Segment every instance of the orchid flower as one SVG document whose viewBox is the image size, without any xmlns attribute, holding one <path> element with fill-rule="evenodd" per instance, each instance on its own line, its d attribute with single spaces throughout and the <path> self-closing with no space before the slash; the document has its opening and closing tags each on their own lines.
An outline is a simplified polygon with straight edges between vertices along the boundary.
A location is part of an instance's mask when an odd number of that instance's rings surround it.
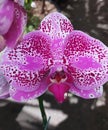
<svg viewBox="0 0 108 130">
<path fill-rule="evenodd" d="M 58 102 L 62 103 L 65 98 L 64 94 L 70 92 L 80 97 L 87 99 L 100 97 L 102 95 L 103 89 L 102 85 L 107 82 L 108 78 L 108 48 L 100 41 L 79 30 L 74 30 L 72 25 L 68 18 L 67 19 L 64 15 L 57 12 L 55 12 L 48 15 L 41 21 L 40 25 L 39 30 L 34 31 L 29 33 L 25 35 L 19 44 L 12 50 L 8 48 L 3 52 L 2 57 L 0 64 L 0 68 L 10 84 L 9 93 L 11 97 L 17 101 L 21 102 L 22 101 L 26 101 L 30 99 L 36 98 L 45 93 L 47 90 L 53 94 Z"/>
<path fill-rule="evenodd" d="M 26 22 L 26 13 L 24 9 L 21 5 L 23 4 L 24 0 L 15 0 L 17 1 L 9 0 L 1 0 L 0 3 L 0 51 L 2 51 L 5 47 L 6 46 L 11 47 L 11 48 L 15 46 L 20 38 L 21 38 L 22 34 L 23 33 Z"/>
</svg>

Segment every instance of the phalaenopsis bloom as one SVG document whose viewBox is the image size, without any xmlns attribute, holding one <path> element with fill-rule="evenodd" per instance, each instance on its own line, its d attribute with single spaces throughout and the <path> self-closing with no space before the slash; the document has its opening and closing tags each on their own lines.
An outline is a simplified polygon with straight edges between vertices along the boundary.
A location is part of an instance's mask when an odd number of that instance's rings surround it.
<svg viewBox="0 0 108 130">
<path fill-rule="evenodd" d="M 21 37 L 24 30 L 24 29 L 26 22 L 26 13 L 23 7 L 22 6 L 23 2 L 24 4 L 24 0 L 0 0 L 0 51 L 2 51 L 5 47 L 6 46 L 10 47 L 14 47 L 18 41 Z"/>
<path fill-rule="evenodd" d="M 3 52 L 0 67 L 4 75 L 7 79 L 10 84 L 9 93 L 10 96 L 17 101 L 26 101 L 30 99 L 38 97 L 43 94 L 48 90 L 54 95 L 58 102 L 62 103 L 64 100 L 64 94 L 70 92 L 85 99 L 101 97 L 103 90 L 102 86 L 108 79 L 108 48 L 100 41 L 79 30 L 74 30 L 72 25 L 70 21 L 63 15 L 59 13 L 55 12 L 45 17 L 40 24 L 39 30 L 34 31 L 27 34 L 22 39 L 14 49 L 10 49 L 8 48 Z"/>
</svg>

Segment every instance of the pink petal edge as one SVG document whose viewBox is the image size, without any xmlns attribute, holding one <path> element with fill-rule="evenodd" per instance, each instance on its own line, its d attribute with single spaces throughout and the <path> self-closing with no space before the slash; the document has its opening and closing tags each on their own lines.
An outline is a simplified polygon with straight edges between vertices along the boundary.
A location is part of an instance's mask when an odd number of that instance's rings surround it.
<svg viewBox="0 0 108 130">
<path fill-rule="evenodd" d="M 41 81 L 41 84 L 38 89 L 35 90 L 31 92 L 27 92 L 19 90 L 11 86 L 9 91 L 10 93 L 10 97 L 12 97 L 15 101 L 20 102 L 27 102 L 27 101 L 38 97 L 45 93 L 47 91 L 48 85 L 44 80 L 42 83 Z"/>
<path fill-rule="evenodd" d="M 27 18 L 26 12 L 25 12 L 24 8 L 16 3 L 14 3 L 14 16 L 13 20 L 12 25 L 8 31 L 4 36 L 4 37 L 6 40 L 6 42 L 7 46 L 12 47 L 14 47 L 17 43 L 19 39 L 20 41 L 23 31 L 24 33 L 24 29 L 26 24 Z"/>
<path fill-rule="evenodd" d="M 85 90 L 79 89 L 73 85 L 72 85 L 69 91 L 75 95 L 81 97 L 85 99 L 91 99 L 101 97 L 103 93 L 103 86 L 97 87 L 89 90 Z"/>
<path fill-rule="evenodd" d="M 1 1 L 0 6 L 0 34 L 3 35 L 7 33 L 9 31 L 10 27 L 12 24 L 14 13 L 13 14 L 14 10 L 14 3 L 10 0 L 3 0 L 5 1 Z"/>
</svg>

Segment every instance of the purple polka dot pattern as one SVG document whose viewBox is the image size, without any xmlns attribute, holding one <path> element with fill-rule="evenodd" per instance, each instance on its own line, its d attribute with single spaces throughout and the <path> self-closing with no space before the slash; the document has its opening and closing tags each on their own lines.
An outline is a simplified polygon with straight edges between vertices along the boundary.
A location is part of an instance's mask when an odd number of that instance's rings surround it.
<svg viewBox="0 0 108 130">
<path fill-rule="evenodd" d="M 52 13 L 46 16 L 41 22 L 39 29 L 46 33 L 47 34 L 53 39 L 57 39 L 55 38 L 61 39 L 62 37 L 62 39 L 66 37 L 67 35 L 68 34 L 73 31 L 73 27 L 70 21 L 63 15 L 59 13 L 55 12 L 53 13 Z"/>
<path fill-rule="evenodd" d="M 88 96 L 91 95 L 93 96 L 91 97 L 97 97 L 97 96 L 102 94 L 102 87 L 99 86 L 102 86 L 108 79 L 108 60 L 107 62 L 108 56 L 108 50 L 106 46 L 100 41 L 94 38 L 93 38 L 81 31 L 78 31 L 76 30 L 74 31 L 68 35 L 65 41 L 65 47 L 64 54 L 66 58 L 68 61 L 67 67 L 68 71 L 71 75 L 73 79 L 73 83 L 75 87 L 71 87 L 70 91 L 76 93 L 76 95 L 78 95 L 85 98 L 92 98 Z"/>
</svg>

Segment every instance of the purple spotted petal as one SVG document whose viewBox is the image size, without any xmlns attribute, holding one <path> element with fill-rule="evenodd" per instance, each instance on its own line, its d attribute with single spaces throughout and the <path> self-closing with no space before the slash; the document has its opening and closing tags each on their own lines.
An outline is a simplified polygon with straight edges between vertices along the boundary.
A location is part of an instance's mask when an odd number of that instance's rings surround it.
<svg viewBox="0 0 108 130">
<path fill-rule="evenodd" d="M 27 92 L 19 90 L 14 87 L 11 86 L 9 92 L 10 92 L 10 96 L 14 99 L 19 102 L 23 102 L 27 101 L 31 99 L 37 98 L 38 97 L 47 91 L 48 84 L 45 82 L 41 82 L 40 86 L 35 90 L 30 92 Z"/>
<path fill-rule="evenodd" d="M 51 48 L 52 53 L 55 59 L 62 59 L 60 58 L 64 55 L 63 54 L 64 38 L 71 32 L 73 31 L 73 27 L 71 23 L 68 18 L 67 18 L 63 15 L 57 12 L 53 12 L 55 13 L 52 13 L 46 16 L 41 22 L 40 27 L 39 29 L 49 35 L 53 40 Z"/>
<path fill-rule="evenodd" d="M 9 97 L 9 86 L 10 86 L 6 79 L 0 71 L 0 99 Z"/>
<path fill-rule="evenodd" d="M 26 18 L 27 20 L 26 15 L 26 13 L 24 9 L 21 7 L 23 6 L 21 6 L 16 3 L 14 3 L 14 16 L 13 20 L 12 25 L 8 31 L 4 36 L 4 37 L 6 40 L 6 44 L 10 47 L 14 47 L 19 39 L 20 39 L 24 30 L 24 29 L 26 22 Z"/>
<path fill-rule="evenodd" d="M 47 86 L 46 86 L 42 88 L 40 86 L 42 81 L 43 83 L 45 79 L 49 72 L 49 68 L 52 64 L 51 59 L 52 61 L 52 56 L 50 52 L 50 45 L 51 41 L 49 37 L 50 36 L 48 36 L 42 32 L 38 31 L 33 31 L 35 32 L 28 33 L 24 38 L 18 45 L 17 47 L 16 47 L 12 50 L 7 49 L 3 55 L 2 58 L 0 67 L 3 71 L 4 75 L 6 76 L 8 81 L 11 81 L 11 85 L 15 88 L 16 91 L 28 92 L 32 92 L 38 90 L 39 92 L 39 90 L 44 92 L 45 91 Z M 34 92 L 35 95 L 35 97 L 37 92 Z"/>
<path fill-rule="evenodd" d="M 91 90 L 103 85 L 104 83 L 108 81 L 108 48 L 100 41 L 88 35 L 83 32 L 79 31 L 72 31 L 74 32 L 70 33 L 65 42 L 66 44 L 64 52 L 64 55 L 67 61 L 68 61 L 66 64 L 68 71 L 71 75 L 72 76 L 74 85 L 78 88 L 82 90 Z"/>
<path fill-rule="evenodd" d="M 12 23 L 14 14 L 13 11 L 14 13 L 14 3 L 10 0 L 1 0 L 0 3 L 0 35 L 6 34 L 8 31 Z"/>
<path fill-rule="evenodd" d="M 88 99 L 97 98 L 102 96 L 103 92 L 103 86 L 90 89 L 91 90 L 85 90 L 79 89 L 73 85 L 72 87 L 71 85 L 70 92 L 71 92 L 76 95 L 83 98 Z"/>
<path fill-rule="evenodd" d="M 56 39 L 64 39 L 67 35 L 68 34 L 73 31 L 73 27 L 71 23 L 68 18 L 61 14 L 62 13 L 55 12 L 53 13 L 52 13 L 46 16 L 41 22 L 40 26 L 40 30 L 44 32 L 49 35 L 50 35 L 51 38 Z"/>
</svg>

